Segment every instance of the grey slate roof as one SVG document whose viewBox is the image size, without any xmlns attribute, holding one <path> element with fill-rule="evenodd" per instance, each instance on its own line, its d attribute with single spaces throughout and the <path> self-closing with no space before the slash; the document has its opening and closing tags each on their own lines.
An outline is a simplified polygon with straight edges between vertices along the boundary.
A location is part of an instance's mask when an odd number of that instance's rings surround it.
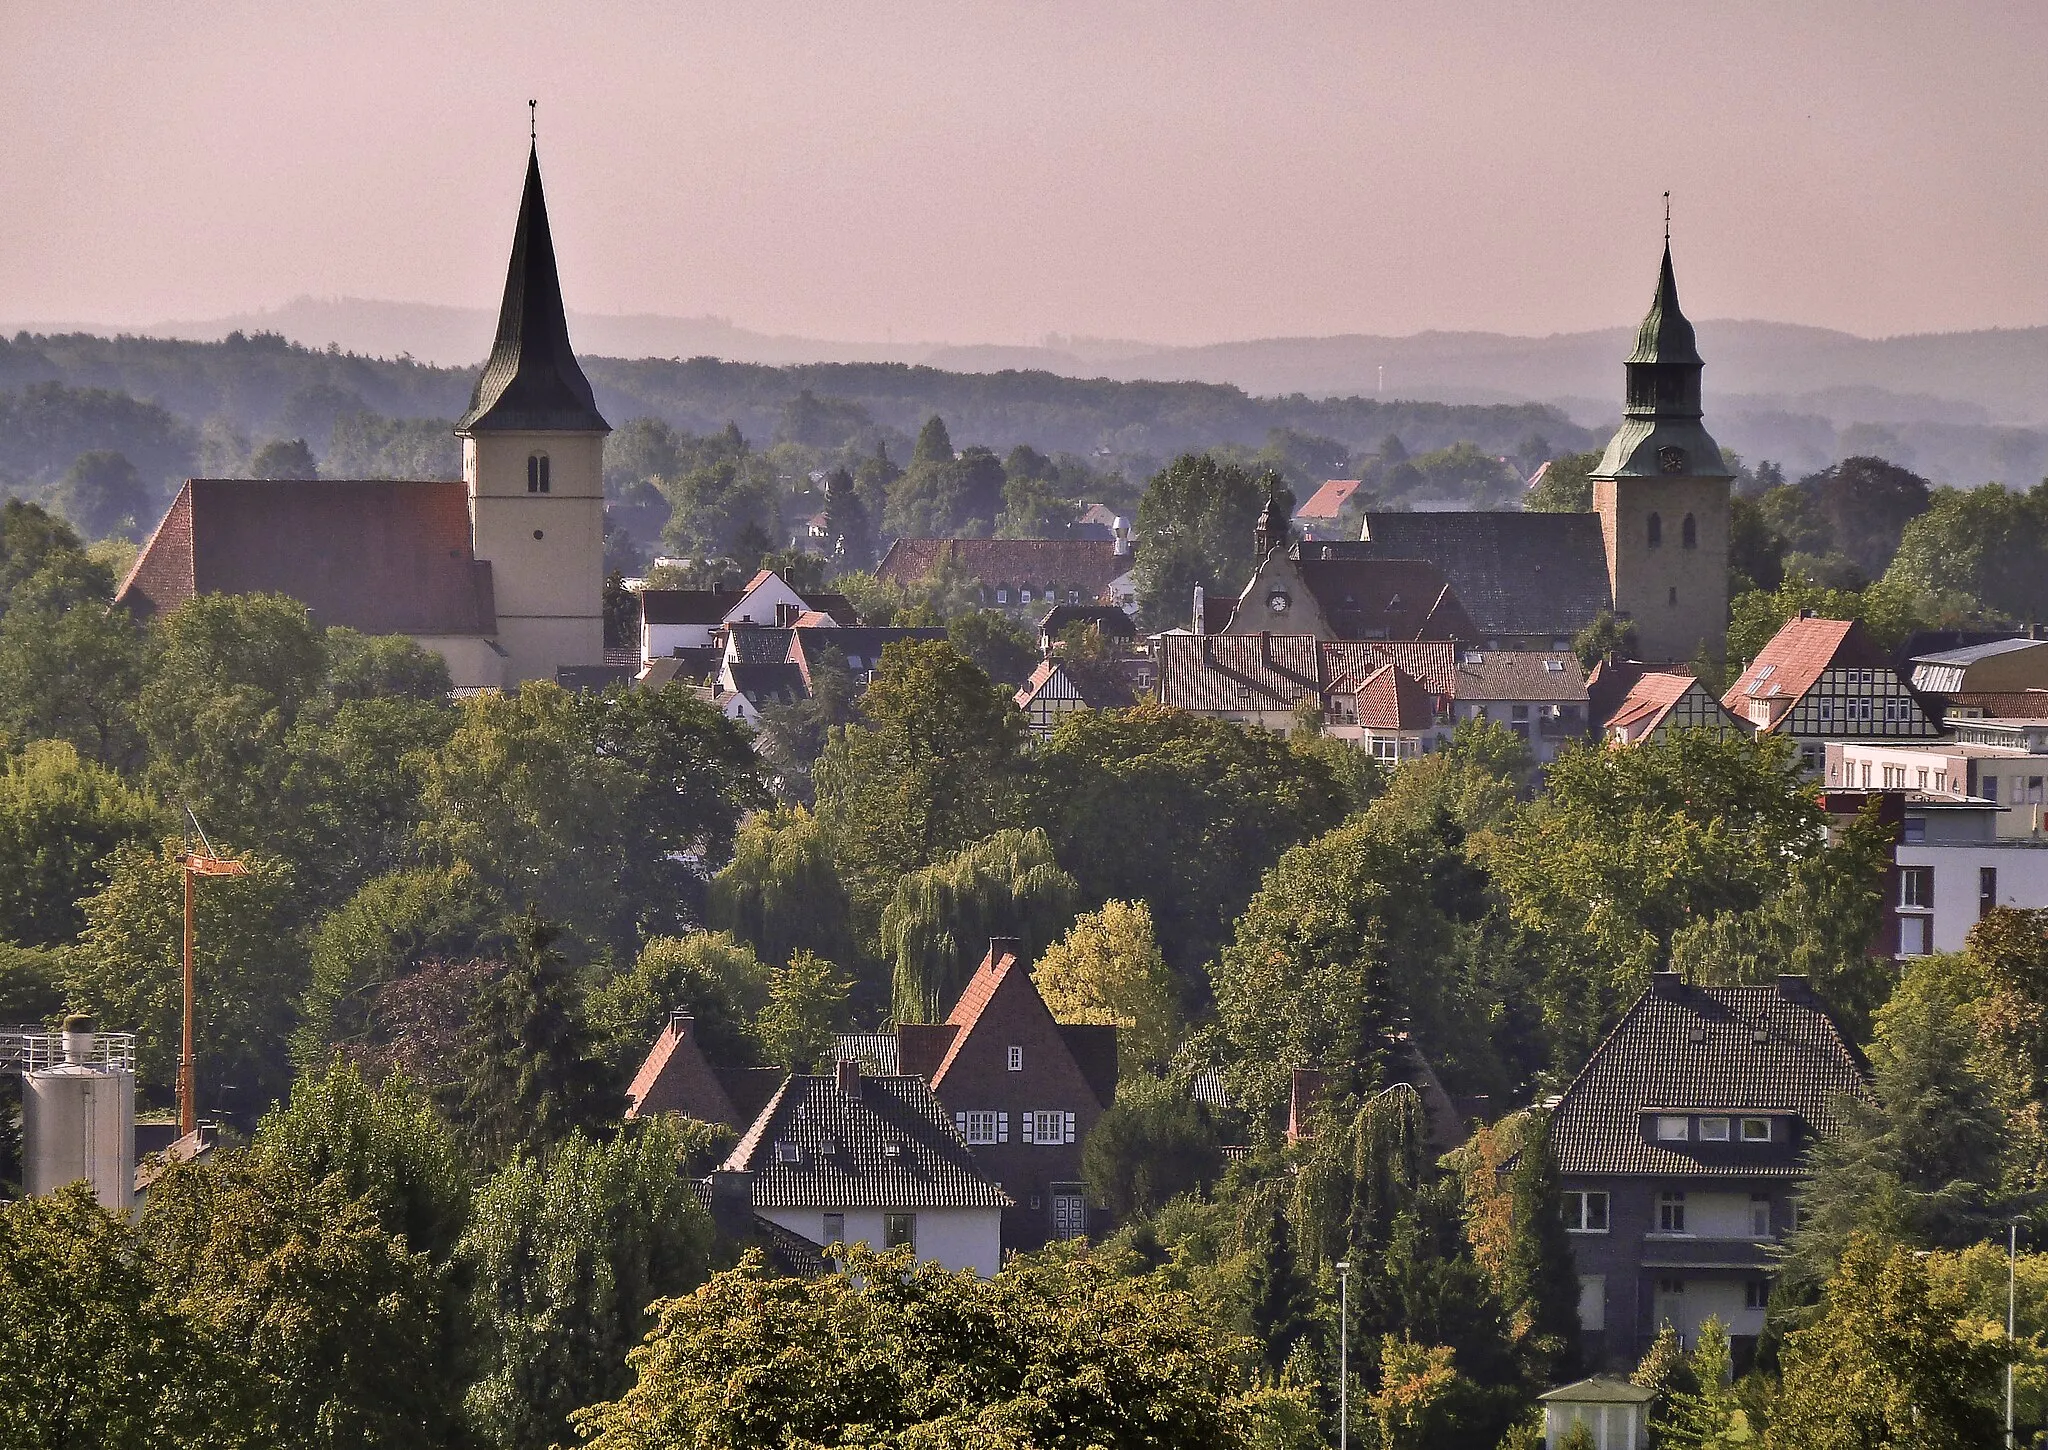
<svg viewBox="0 0 2048 1450">
<path fill-rule="evenodd" d="M 1613 606 L 1605 550 L 1597 514 L 1499 512 L 1371 513 L 1365 521 L 1366 537 L 1351 541 L 1308 541 L 1300 545 L 1301 558 L 1423 560 L 1434 563 L 1447 578 L 1458 601 L 1482 636 L 1543 635 L 1568 638 Z"/>
<path fill-rule="evenodd" d="M 593 392 L 571 349 L 536 151 L 530 152 L 525 185 L 493 349 L 476 386 L 469 409 L 457 423 L 456 433 L 551 431 L 609 433 L 609 425 L 595 407 Z"/>
<path fill-rule="evenodd" d="M 1161 636 L 1159 658 L 1162 702 L 1171 707 L 1194 711 L 1288 711 L 1304 698 L 1319 698 L 1321 686 L 1316 640 L 1310 635 Z"/>
<path fill-rule="evenodd" d="M 810 691 L 797 665 L 786 663 L 758 664 L 748 663 L 734 663 L 727 668 L 734 691 L 746 697 L 757 709 L 769 704 L 796 704 L 809 697 Z"/>
<path fill-rule="evenodd" d="M 1004 1208 L 1014 1205 L 1008 1193 L 975 1169 L 972 1155 L 923 1078 L 912 1076 L 870 1076 L 862 1073 L 857 1094 L 843 1092 L 834 1076 L 792 1075 L 733 1149 L 724 1168 L 751 1173 L 754 1208 L 883 1209 Z M 796 1163 L 780 1161 L 779 1144 L 794 1144 L 801 1155 Z"/>
<path fill-rule="evenodd" d="M 1583 667 L 1570 651 L 1477 650 L 1464 652 L 1457 665 L 1456 694 L 1460 700 L 1503 701 L 1557 701 L 1586 699 L 1587 689 Z"/>
<path fill-rule="evenodd" d="M 793 633 L 791 628 L 740 625 L 728 630 L 732 658 L 736 664 L 780 664 L 788 661 Z"/>
<path fill-rule="evenodd" d="M 884 1075 L 895 1075 L 899 1073 L 897 1038 L 893 1032 L 843 1033 L 834 1038 L 833 1061 L 851 1060 L 863 1062 L 865 1071 L 870 1068 Z"/>
<path fill-rule="evenodd" d="M 1775 986 L 1691 987 L 1678 981 L 1675 973 L 1659 973 L 1566 1090 L 1553 1115 L 1548 1136 L 1559 1174 L 1570 1176 L 1649 1175 L 1667 1178 L 1804 1177 L 1803 1151 L 1838 1128 L 1837 1100 L 1844 1094 L 1867 1095 L 1862 1062 L 1798 978 L 1782 978 Z M 1792 1143 L 1659 1143 L 1645 1129 L 1644 1113 L 1660 1109 L 1716 1113 L 1788 1113 L 1797 1117 L 1798 1135 Z"/>
</svg>

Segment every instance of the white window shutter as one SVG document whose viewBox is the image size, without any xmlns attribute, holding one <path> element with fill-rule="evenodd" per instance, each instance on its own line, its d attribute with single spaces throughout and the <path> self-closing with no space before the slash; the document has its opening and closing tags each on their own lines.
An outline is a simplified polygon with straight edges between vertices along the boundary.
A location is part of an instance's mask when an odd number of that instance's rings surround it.
<svg viewBox="0 0 2048 1450">
<path fill-rule="evenodd" d="M 1022 1142 L 1028 1144 L 1036 1144 L 1036 1115 L 1030 1111 L 1026 1111 L 1021 1114 Z"/>
<path fill-rule="evenodd" d="M 1070 1144 L 1075 1141 L 1076 1125 L 1075 1114 L 1067 1111 L 1064 1115 L 1064 1142 Z"/>
<path fill-rule="evenodd" d="M 1005 1143 L 1009 1142 L 1009 1114 L 1005 1111 L 998 1114 L 998 1143 Z"/>
</svg>

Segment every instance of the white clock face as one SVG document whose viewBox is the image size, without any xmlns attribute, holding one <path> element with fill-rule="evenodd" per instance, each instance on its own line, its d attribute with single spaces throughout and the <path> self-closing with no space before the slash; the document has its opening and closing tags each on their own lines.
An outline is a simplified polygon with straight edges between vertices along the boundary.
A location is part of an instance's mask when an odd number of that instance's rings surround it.
<svg viewBox="0 0 2048 1450">
<path fill-rule="evenodd" d="M 1270 611 L 1276 613 L 1285 613 L 1290 606 L 1291 598 L 1285 591 L 1275 590 L 1268 595 L 1266 602 Z"/>
</svg>

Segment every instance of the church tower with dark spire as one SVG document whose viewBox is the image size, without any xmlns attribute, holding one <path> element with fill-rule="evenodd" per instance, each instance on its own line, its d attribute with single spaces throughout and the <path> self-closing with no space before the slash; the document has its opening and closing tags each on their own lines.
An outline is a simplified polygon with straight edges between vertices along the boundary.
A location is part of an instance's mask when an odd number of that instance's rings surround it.
<svg viewBox="0 0 2048 1450">
<path fill-rule="evenodd" d="M 599 665 L 603 659 L 603 443 L 610 430 L 571 348 L 536 151 L 531 152 L 494 345 L 456 434 L 462 438 L 475 556 L 490 561 L 499 646 L 504 653 L 507 688 L 529 678 L 553 679 L 558 665 Z"/>
<path fill-rule="evenodd" d="M 1593 474 L 1594 505 L 1601 522 L 1615 610 L 1636 628 L 1640 658 L 1649 662 L 1688 661 L 1703 649 L 1717 659 L 1725 655 L 1731 476 L 1702 421 L 1702 363 L 1692 326 L 1680 309 L 1667 236 L 1655 297 L 1628 360 L 1624 419 Z"/>
</svg>

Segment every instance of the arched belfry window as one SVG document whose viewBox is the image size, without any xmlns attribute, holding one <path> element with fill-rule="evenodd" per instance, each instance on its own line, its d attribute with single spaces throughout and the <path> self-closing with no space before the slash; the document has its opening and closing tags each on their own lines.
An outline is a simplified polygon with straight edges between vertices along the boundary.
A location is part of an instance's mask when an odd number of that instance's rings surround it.
<svg viewBox="0 0 2048 1450">
<path fill-rule="evenodd" d="M 546 494 L 550 492 L 550 462 L 547 454 L 535 454 L 528 457 L 528 493 Z"/>
<path fill-rule="evenodd" d="M 1696 549 L 1698 545 L 1696 520 L 1694 515 L 1688 513 L 1683 520 L 1682 529 L 1682 547 L 1686 549 Z"/>
<path fill-rule="evenodd" d="M 1662 539 L 1662 527 L 1660 513 L 1653 512 L 1648 515 L 1647 522 L 1647 546 L 1653 549 L 1661 547 Z"/>
</svg>

